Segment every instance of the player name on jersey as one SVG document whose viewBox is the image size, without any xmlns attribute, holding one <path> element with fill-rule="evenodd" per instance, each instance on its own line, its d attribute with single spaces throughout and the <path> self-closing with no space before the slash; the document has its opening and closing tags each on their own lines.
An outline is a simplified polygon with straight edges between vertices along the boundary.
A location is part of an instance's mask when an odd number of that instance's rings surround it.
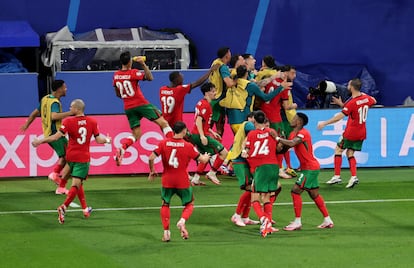
<svg viewBox="0 0 414 268">
<path fill-rule="evenodd" d="M 166 146 L 177 147 L 184 147 L 184 143 L 182 142 L 178 142 L 168 141 L 166 144 Z"/>
</svg>

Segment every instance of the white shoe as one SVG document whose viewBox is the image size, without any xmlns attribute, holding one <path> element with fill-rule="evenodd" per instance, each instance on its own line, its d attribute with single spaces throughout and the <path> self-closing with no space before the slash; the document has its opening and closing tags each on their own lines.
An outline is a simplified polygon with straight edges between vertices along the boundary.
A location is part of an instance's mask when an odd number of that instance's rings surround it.
<svg viewBox="0 0 414 268">
<path fill-rule="evenodd" d="M 200 176 L 198 174 L 194 174 L 194 175 L 191 179 L 191 185 L 194 186 L 205 186 L 206 184 L 204 182 L 200 181 Z"/>
<path fill-rule="evenodd" d="M 215 173 L 216 172 L 210 171 L 206 174 L 207 179 L 209 179 L 213 184 L 220 185 L 221 183 L 219 179 L 217 177 Z"/>
<path fill-rule="evenodd" d="M 347 185 L 346 184 L 346 188 L 352 188 L 357 184 L 359 183 L 359 179 L 355 176 L 352 176 L 349 181 Z"/>
<path fill-rule="evenodd" d="M 334 175 L 330 180 L 326 181 L 326 184 L 332 185 L 335 184 L 341 184 L 342 182 L 341 177 Z"/>
<path fill-rule="evenodd" d="M 180 231 L 182 239 L 187 240 L 189 237 L 189 235 L 185 225 L 185 222 L 180 220 L 179 222 L 178 220 L 177 227 Z"/>
<path fill-rule="evenodd" d="M 242 218 L 243 223 L 246 225 L 256 225 L 260 224 L 260 221 L 256 221 L 249 218 Z"/>
<path fill-rule="evenodd" d="M 58 187 L 61 181 L 61 178 L 60 178 L 58 173 L 54 172 L 53 172 L 48 175 L 48 179 L 53 182 L 54 182 Z"/>
<path fill-rule="evenodd" d="M 282 169 L 280 170 L 279 171 L 279 177 L 285 179 L 291 179 L 292 177 L 292 176 L 288 174 Z"/>
<path fill-rule="evenodd" d="M 292 231 L 299 230 L 303 227 L 302 226 L 300 223 L 292 222 L 291 223 L 283 228 L 283 229 L 287 231 Z"/>
<path fill-rule="evenodd" d="M 170 240 L 171 234 L 169 230 L 168 231 L 164 231 L 164 233 L 162 239 L 163 242 L 169 242 Z"/>
<path fill-rule="evenodd" d="M 318 226 L 317 227 L 321 229 L 329 228 L 333 228 L 334 227 L 334 223 L 331 221 L 324 221 L 323 223 Z"/>
<path fill-rule="evenodd" d="M 272 228 L 271 221 L 266 217 L 263 218 L 265 219 L 262 219 L 261 225 L 259 230 L 262 237 L 264 238 L 269 234 L 273 232 L 271 231 L 275 231 Z"/>
<path fill-rule="evenodd" d="M 241 218 L 241 216 L 236 214 L 235 214 L 231 217 L 231 221 L 237 226 L 241 227 L 245 227 L 246 225 Z"/>
</svg>

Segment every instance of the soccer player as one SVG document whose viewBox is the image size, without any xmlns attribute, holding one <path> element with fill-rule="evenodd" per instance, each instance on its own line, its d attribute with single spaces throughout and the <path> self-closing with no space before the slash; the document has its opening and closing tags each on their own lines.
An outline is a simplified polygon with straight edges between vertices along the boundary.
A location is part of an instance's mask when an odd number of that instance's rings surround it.
<svg viewBox="0 0 414 268">
<path fill-rule="evenodd" d="M 274 98 L 269 101 L 262 102 L 260 108 L 263 111 L 270 122 L 270 127 L 277 131 L 278 135 L 286 137 L 291 131 L 290 126 L 286 126 L 286 124 L 283 120 L 282 115 L 282 111 L 284 108 L 288 109 L 292 107 L 288 105 L 290 87 L 288 87 Z M 277 154 L 278 162 L 280 164 L 279 177 L 286 179 L 292 178 L 292 176 L 288 174 L 283 170 L 282 165 L 284 155 L 289 168 L 290 162 L 290 156 L 289 152 L 283 153 Z M 268 94 L 274 91 L 281 86 L 284 81 L 282 77 L 271 80 L 265 87 L 264 93 Z M 283 69 L 284 74 L 286 75 L 285 69 Z M 293 107 L 296 108 L 296 106 Z"/>
<path fill-rule="evenodd" d="M 366 138 L 366 123 L 369 107 L 370 107 L 376 104 L 376 99 L 360 91 L 362 84 L 361 79 L 356 78 L 349 81 L 347 87 L 351 97 L 345 103 L 341 111 L 328 120 L 319 122 L 317 126 L 319 130 L 323 129 L 327 125 L 332 124 L 341 120 L 346 116 L 348 116 L 348 120 L 343 134 L 336 145 L 334 159 L 334 176 L 325 183 L 332 185 L 333 184 L 339 184 L 343 182 L 340 176 L 342 161 L 342 152 L 346 149 L 346 155 L 348 159 L 351 175 L 346 188 L 353 188 L 358 182 L 356 160 L 354 156 L 354 151 L 361 151 L 363 142 Z"/>
<path fill-rule="evenodd" d="M 186 222 L 190 217 L 193 211 L 194 203 L 193 191 L 189 181 L 187 168 L 191 158 L 204 163 L 207 163 L 210 157 L 208 154 L 200 154 L 192 144 L 183 139 L 187 132 L 186 125 L 180 121 L 173 125 L 174 137 L 165 139 L 159 143 L 157 147 L 151 154 L 149 158 L 149 163 L 150 171 L 148 179 L 152 182 L 155 178 L 156 174 L 154 167 L 154 161 L 156 157 L 161 156 L 163 166 L 162 185 L 161 191 L 162 203 L 160 214 L 164 232 L 162 241 L 169 242 L 171 237 L 170 228 L 170 209 L 169 205 L 174 194 L 179 196 L 184 207 L 180 219 L 177 223 L 177 228 L 180 230 L 182 239 L 188 239 L 189 235 L 185 225 Z"/>
<path fill-rule="evenodd" d="M 236 68 L 237 76 L 237 87 L 233 90 L 235 90 L 235 97 L 240 104 L 242 108 L 230 108 L 230 106 L 227 106 L 226 113 L 227 113 L 228 121 L 232 129 L 234 134 L 235 134 L 240 126 L 244 121 L 246 117 L 253 109 L 254 99 L 256 98 L 260 98 L 265 101 L 269 101 L 276 96 L 283 90 L 292 84 L 282 81 L 281 85 L 271 92 L 267 93 L 263 93 L 257 85 L 257 84 L 248 80 L 248 69 L 244 64 Z M 227 98 L 223 100 L 224 102 Z"/>
<path fill-rule="evenodd" d="M 57 208 L 58 214 L 58 220 L 60 224 L 64 224 L 66 209 L 73 200 L 77 196 L 81 204 L 83 211 L 84 218 L 89 218 L 92 208 L 87 206 L 85 195 L 83 187 L 83 182 L 87 179 L 90 163 L 90 143 L 92 135 L 95 137 L 96 142 L 101 144 L 106 143 L 111 143 L 111 139 L 100 134 L 96 120 L 90 117 L 84 115 L 85 103 L 80 99 L 76 99 L 71 102 L 70 110 L 75 117 L 65 118 L 59 131 L 52 135 L 39 140 L 37 139 L 33 140 L 32 145 L 35 147 L 43 143 L 47 143 L 58 140 L 66 135 L 70 136 L 66 155 L 66 159 L 70 168 L 70 174 L 72 178 L 72 185 L 63 204 Z"/>
<path fill-rule="evenodd" d="M 255 124 L 256 129 L 249 132 L 246 138 L 244 149 L 242 151 L 242 157 L 247 158 L 247 161 L 250 167 L 250 171 L 253 175 L 252 190 L 251 198 L 252 206 L 259 219 L 261 224 L 260 231 L 261 235 L 265 237 L 270 233 L 279 231 L 277 229 L 272 227 L 272 204 L 270 198 L 272 192 L 276 192 L 278 185 L 278 172 L 279 168 L 276 156 L 277 145 L 276 136 L 276 132 L 272 129 L 265 127 L 265 114 L 261 111 L 257 111 L 254 116 Z M 262 207 L 260 202 L 264 203 Z"/>
<path fill-rule="evenodd" d="M 62 106 L 59 98 L 66 96 L 67 86 L 63 80 L 56 80 L 52 82 L 52 92 L 42 98 L 38 106 L 30 115 L 24 125 L 20 127 L 20 131 L 25 131 L 35 119 L 36 117 L 41 116 L 43 133 L 44 137 L 47 137 L 57 133 L 61 125 L 62 119 L 72 115 L 72 111 L 62 112 Z M 57 154 L 59 158 L 58 162 L 54 168 L 54 171 L 48 175 L 49 180 L 53 181 L 58 186 L 55 192 L 57 194 L 66 194 L 69 192 L 66 188 L 68 168 L 65 168 L 66 165 L 65 154 L 67 143 L 67 138 L 63 136 L 59 139 L 51 142 L 49 144 Z M 62 176 L 65 179 L 61 179 Z"/>
<path fill-rule="evenodd" d="M 143 57 L 137 57 L 136 61 L 142 66 L 144 71 L 142 72 L 137 69 L 132 69 L 132 60 L 129 50 L 120 54 L 120 61 L 122 65 L 122 68 L 114 73 L 113 80 L 113 87 L 114 85 L 116 95 L 123 100 L 125 112 L 129 122 L 130 127 L 133 134 L 123 141 L 121 147 L 117 149 L 115 159 L 118 166 L 122 164 L 123 157 L 126 149 L 141 137 L 140 120 L 144 117 L 151 121 L 153 121 L 159 125 L 166 136 L 173 136 L 172 130 L 158 108 L 145 99 L 140 87 L 139 81 L 144 80 L 153 80 L 152 74 L 145 62 Z"/>
<path fill-rule="evenodd" d="M 297 179 L 292 188 L 291 193 L 295 215 L 295 220 L 285 227 L 284 230 L 288 231 L 292 231 L 301 229 L 302 225 L 301 221 L 302 207 L 303 204 L 301 195 L 303 191 L 307 191 L 310 196 L 324 217 L 324 221 L 317 228 L 333 228 L 334 224 L 330 217 L 323 198 L 319 193 L 319 186 L 318 177 L 320 170 L 320 166 L 313 154 L 312 140 L 309 131 L 303 127 L 308 123 L 308 117 L 303 113 L 297 113 L 292 122 L 293 131 L 290 133 L 289 140 L 279 137 L 275 138 L 282 144 L 290 147 L 294 147 L 295 152 L 301 165 L 302 173 Z"/>
<path fill-rule="evenodd" d="M 254 124 L 254 112 L 252 112 L 247 116 L 247 120 L 242 124 L 235 135 L 233 144 L 229 152 L 227 157 L 232 163 L 233 169 L 237 179 L 238 179 L 240 189 L 244 191 L 240 197 L 235 212 L 231 218 L 231 221 L 236 225 L 242 227 L 253 224 L 258 224 L 261 222 L 252 220 L 249 217 L 251 206 L 251 193 L 252 175 L 248 165 L 246 159 L 241 157 L 242 146 L 246 136 L 250 131 L 255 129 Z"/>
<path fill-rule="evenodd" d="M 219 135 L 223 136 L 224 132 L 225 116 L 225 109 L 218 102 L 225 97 L 226 89 L 236 85 L 236 83 L 231 77 L 231 73 L 228 65 L 231 59 L 232 55 L 229 47 L 223 47 L 217 50 L 217 57 L 210 66 L 213 66 L 219 64 L 220 67 L 215 71 L 212 72 L 209 78 L 210 82 L 214 84 L 216 88 L 216 92 L 215 97 L 211 100 L 211 105 L 213 108 L 213 113 L 212 118 L 210 124 L 211 128 L 216 124 L 216 130 Z"/>
<path fill-rule="evenodd" d="M 190 141 L 197 146 L 198 150 L 202 153 L 208 153 L 211 155 L 218 154 L 210 170 L 205 176 L 213 183 L 217 185 L 221 184 L 220 180 L 217 178 L 216 174 L 226 157 L 228 152 L 225 148 L 217 139 L 221 139 L 221 136 L 210 128 L 210 126 L 212 115 L 212 107 L 210 104 L 215 97 L 216 91 L 215 85 L 208 81 L 201 86 L 201 91 L 205 97 L 196 104 L 195 111 L 195 123 L 191 133 Z M 198 163 L 197 170 L 191 181 L 193 185 L 204 185 L 204 183 L 200 181 L 200 177 L 206 165 L 205 163 Z"/>
<path fill-rule="evenodd" d="M 292 130 L 291 126 L 291 122 L 296 113 L 297 104 L 293 100 L 292 92 L 292 88 L 288 88 L 288 99 L 283 101 L 282 106 L 282 118 L 284 126 L 286 137 L 289 137 L 290 133 Z M 296 177 L 297 175 L 291 165 L 290 155 L 290 151 L 284 152 L 284 157 L 286 164 L 286 168 L 283 172 L 291 176 Z M 296 77 L 296 69 L 290 65 L 286 65 L 281 69 L 285 72 L 287 81 L 294 83 L 293 82 Z M 282 167 L 282 163 L 281 164 Z"/>
<path fill-rule="evenodd" d="M 202 76 L 196 81 L 192 83 L 183 85 L 183 76 L 181 72 L 174 71 L 169 74 L 170 86 L 165 86 L 161 87 L 159 93 L 162 113 L 164 118 L 165 118 L 170 126 L 172 126 L 179 121 L 183 121 L 182 114 L 183 116 L 183 111 L 184 99 L 185 95 L 191 93 L 191 90 L 199 86 L 206 81 L 211 73 L 212 72 L 218 69 L 219 65 L 215 65 L 210 68 L 210 70 Z"/>
</svg>

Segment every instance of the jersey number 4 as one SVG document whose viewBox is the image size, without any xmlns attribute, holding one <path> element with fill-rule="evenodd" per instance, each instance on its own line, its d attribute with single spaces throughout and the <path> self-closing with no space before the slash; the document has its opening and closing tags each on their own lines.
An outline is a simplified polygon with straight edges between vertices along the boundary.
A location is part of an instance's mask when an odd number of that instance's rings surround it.
<svg viewBox="0 0 414 268">
<path fill-rule="evenodd" d="M 177 156 L 176 158 L 177 149 L 172 149 L 169 159 L 168 164 L 173 167 L 176 168 L 178 168 L 179 164 Z"/>
</svg>

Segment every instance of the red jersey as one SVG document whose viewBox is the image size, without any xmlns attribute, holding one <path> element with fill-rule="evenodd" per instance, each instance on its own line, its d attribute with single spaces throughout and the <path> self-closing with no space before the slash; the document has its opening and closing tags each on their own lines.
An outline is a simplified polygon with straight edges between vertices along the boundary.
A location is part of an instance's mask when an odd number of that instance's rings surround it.
<svg viewBox="0 0 414 268">
<path fill-rule="evenodd" d="M 140 88 L 138 81 L 144 80 L 145 76 L 144 72 L 142 72 L 137 69 L 132 69 L 130 70 L 119 70 L 114 73 L 113 80 L 113 85 L 118 91 L 124 103 L 124 108 L 125 110 L 133 108 L 144 105 L 149 104 L 148 100 L 146 100 Z"/>
<path fill-rule="evenodd" d="M 63 134 L 68 134 L 69 138 L 68 146 L 66 152 L 66 160 L 69 162 L 76 162 L 83 163 L 90 162 L 90 143 L 92 135 L 96 137 L 99 135 L 99 132 L 96 120 L 92 118 L 85 116 L 77 116 L 73 117 L 69 117 L 64 120 L 60 129 Z"/>
<path fill-rule="evenodd" d="M 172 126 L 178 121 L 182 121 L 183 108 L 184 102 L 184 98 L 186 94 L 190 93 L 191 89 L 191 84 L 185 85 L 178 85 L 180 86 L 169 88 L 171 87 L 165 86 L 161 87 L 159 93 L 162 113 L 165 119 L 166 119 L 170 126 Z"/>
<path fill-rule="evenodd" d="M 212 114 L 212 108 L 210 104 L 206 99 L 201 99 L 197 104 L 195 108 L 195 118 L 196 120 L 198 116 L 202 117 L 202 122 L 204 134 L 205 136 L 209 136 L 210 134 L 209 132 Z M 196 125 L 194 125 L 192 132 L 192 134 L 199 134 L 199 132 Z"/>
<path fill-rule="evenodd" d="M 161 156 L 164 169 L 162 177 L 162 186 L 165 188 L 171 188 L 184 189 L 190 187 L 190 181 L 188 177 L 188 173 L 187 168 L 189 163 L 191 159 L 198 159 L 199 153 L 195 147 L 190 143 L 182 139 L 168 138 L 160 142 L 154 152 L 157 156 Z"/>
<path fill-rule="evenodd" d="M 283 100 L 288 100 L 288 95 L 289 91 L 287 90 L 283 90 L 271 100 L 267 102 L 263 102 L 260 108 L 265 114 L 271 123 L 278 123 L 282 122 L 282 118 L 281 113 Z M 264 93 L 268 94 L 270 93 L 276 89 L 281 86 L 281 82 L 284 80 L 279 79 L 275 79 L 266 85 Z"/>
<path fill-rule="evenodd" d="M 292 131 L 289 136 L 290 141 L 296 137 L 301 138 L 302 142 L 294 147 L 295 154 L 296 154 L 300 163 L 300 166 L 302 170 L 318 170 L 320 169 L 320 165 L 318 161 L 314 156 L 313 153 L 313 149 L 312 142 L 310 134 L 308 130 L 304 128 L 303 128 L 297 132 Z"/>
<path fill-rule="evenodd" d="M 278 164 L 276 156 L 277 141 L 271 133 L 272 132 L 276 135 L 275 130 L 268 128 L 262 129 L 256 129 L 249 132 L 246 138 L 246 146 L 249 150 L 249 155 L 247 159 L 251 172 L 255 171 L 256 167 L 266 164 Z"/>
<path fill-rule="evenodd" d="M 358 141 L 366 139 L 366 121 L 368 112 L 368 108 L 375 104 L 376 100 L 372 97 L 366 94 L 362 93 L 357 97 L 349 99 L 345 104 L 342 111 L 348 118 L 347 124 L 344 132 L 343 137 L 349 140 L 354 141 Z"/>
</svg>

